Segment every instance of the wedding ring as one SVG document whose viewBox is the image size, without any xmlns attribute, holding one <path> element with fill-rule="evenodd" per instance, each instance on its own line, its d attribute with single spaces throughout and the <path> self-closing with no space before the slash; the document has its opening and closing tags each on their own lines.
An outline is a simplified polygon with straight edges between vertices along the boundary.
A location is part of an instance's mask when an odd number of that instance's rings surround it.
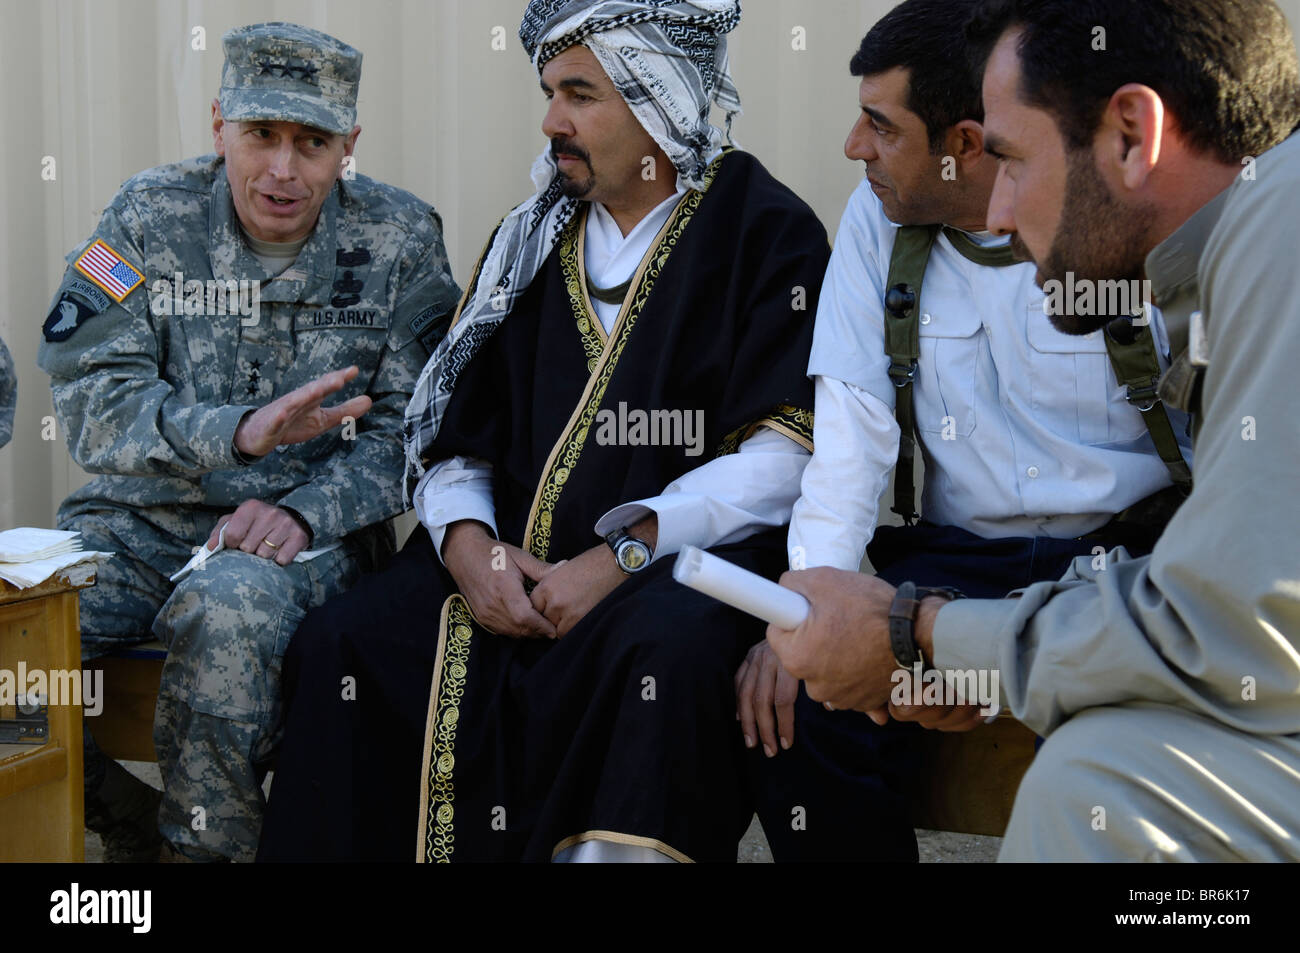
<svg viewBox="0 0 1300 953">
<path fill-rule="evenodd" d="M 263 539 L 263 544 L 274 550 L 278 550 L 281 545 L 270 542 L 269 537 Z"/>
</svg>

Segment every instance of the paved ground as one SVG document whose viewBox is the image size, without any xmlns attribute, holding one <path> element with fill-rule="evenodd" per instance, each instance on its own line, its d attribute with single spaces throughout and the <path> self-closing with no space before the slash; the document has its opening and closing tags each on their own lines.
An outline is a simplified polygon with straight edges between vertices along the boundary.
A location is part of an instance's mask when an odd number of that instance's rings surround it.
<svg viewBox="0 0 1300 953">
<path fill-rule="evenodd" d="M 1001 840 L 997 838 L 917 830 L 921 863 L 990 862 L 995 861 Z M 741 843 L 738 858 L 741 863 L 772 863 L 772 856 L 756 817 Z M 124 762 L 125 766 L 134 774 L 156 787 L 161 786 L 157 765 L 150 763 Z M 100 863 L 104 860 L 99 836 L 87 831 L 85 845 L 85 860 L 90 863 Z"/>
<path fill-rule="evenodd" d="M 990 863 L 995 861 L 1001 842 L 1001 838 L 916 830 L 921 863 Z M 741 842 L 738 858 L 741 863 L 773 863 L 773 858 L 761 828 L 756 817 Z"/>
</svg>

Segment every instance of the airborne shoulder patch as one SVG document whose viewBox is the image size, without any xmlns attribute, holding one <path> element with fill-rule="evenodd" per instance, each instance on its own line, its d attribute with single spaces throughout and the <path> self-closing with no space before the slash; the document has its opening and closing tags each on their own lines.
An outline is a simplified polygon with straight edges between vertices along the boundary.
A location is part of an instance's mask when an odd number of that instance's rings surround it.
<svg viewBox="0 0 1300 953">
<path fill-rule="evenodd" d="M 83 297 L 91 306 L 95 313 L 101 313 L 109 308 L 112 304 L 112 300 L 97 286 L 77 276 L 68 276 L 61 290 L 66 293 L 73 292 Z"/>
<path fill-rule="evenodd" d="M 102 240 L 97 239 L 75 260 L 74 267 L 119 303 L 144 281 L 144 274 L 128 263 L 115 251 Z"/>
</svg>

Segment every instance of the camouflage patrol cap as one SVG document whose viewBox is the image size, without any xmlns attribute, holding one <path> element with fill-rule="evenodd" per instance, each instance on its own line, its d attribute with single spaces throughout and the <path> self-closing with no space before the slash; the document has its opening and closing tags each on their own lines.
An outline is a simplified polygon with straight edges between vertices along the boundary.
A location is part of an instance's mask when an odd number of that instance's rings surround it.
<svg viewBox="0 0 1300 953">
<path fill-rule="evenodd" d="M 222 118 L 234 121 L 265 120 L 295 122 L 342 135 L 350 133 L 355 123 L 362 54 L 357 50 L 328 35 L 296 24 L 272 22 L 235 28 L 223 36 L 224 60 L 219 101 Z"/>
</svg>

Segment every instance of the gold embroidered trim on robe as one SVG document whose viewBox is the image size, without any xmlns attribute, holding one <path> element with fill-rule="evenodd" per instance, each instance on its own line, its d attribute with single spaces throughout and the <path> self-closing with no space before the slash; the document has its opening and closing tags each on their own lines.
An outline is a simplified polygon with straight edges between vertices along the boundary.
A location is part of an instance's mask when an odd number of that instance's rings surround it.
<svg viewBox="0 0 1300 953">
<path fill-rule="evenodd" d="M 590 204 L 584 206 L 581 214 L 571 219 L 559 241 L 559 261 L 565 285 L 575 317 L 577 327 L 587 358 L 587 368 L 589 375 L 594 371 L 607 342 L 604 336 L 604 330 L 586 293 L 583 262 L 585 251 L 585 226 Z"/>
<path fill-rule="evenodd" d="M 570 472 L 577 463 L 608 385 L 634 326 L 651 293 L 656 280 L 702 199 L 703 191 L 689 190 L 661 230 L 632 280 L 632 287 L 578 405 L 550 454 L 530 510 L 523 548 L 544 561 L 549 550 L 552 516 Z M 575 291 L 582 301 L 583 310 L 589 308 L 584 283 L 579 281 L 576 289 L 569 289 L 576 314 L 578 308 Z M 726 153 L 712 162 L 704 180 L 705 191 L 711 183 Z"/>
<path fill-rule="evenodd" d="M 809 451 L 813 452 L 813 436 L 814 412 L 791 405 L 779 405 L 772 413 L 758 421 L 738 428 L 724 438 L 714 456 L 718 457 L 737 452 L 740 444 L 750 437 L 761 427 L 767 427 L 785 435 Z"/>
<path fill-rule="evenodd" d="M 454 789 L 453 780 L 455 736 L 460 713 L 459 702 L 464 693 L 474 620 L 467 602 L 460 594 L 453 594 L 443 604 L 426 727 L 421 776 L 421 802 L 417 862 L 449 863 L 454 849 Z"/>
</svg>

